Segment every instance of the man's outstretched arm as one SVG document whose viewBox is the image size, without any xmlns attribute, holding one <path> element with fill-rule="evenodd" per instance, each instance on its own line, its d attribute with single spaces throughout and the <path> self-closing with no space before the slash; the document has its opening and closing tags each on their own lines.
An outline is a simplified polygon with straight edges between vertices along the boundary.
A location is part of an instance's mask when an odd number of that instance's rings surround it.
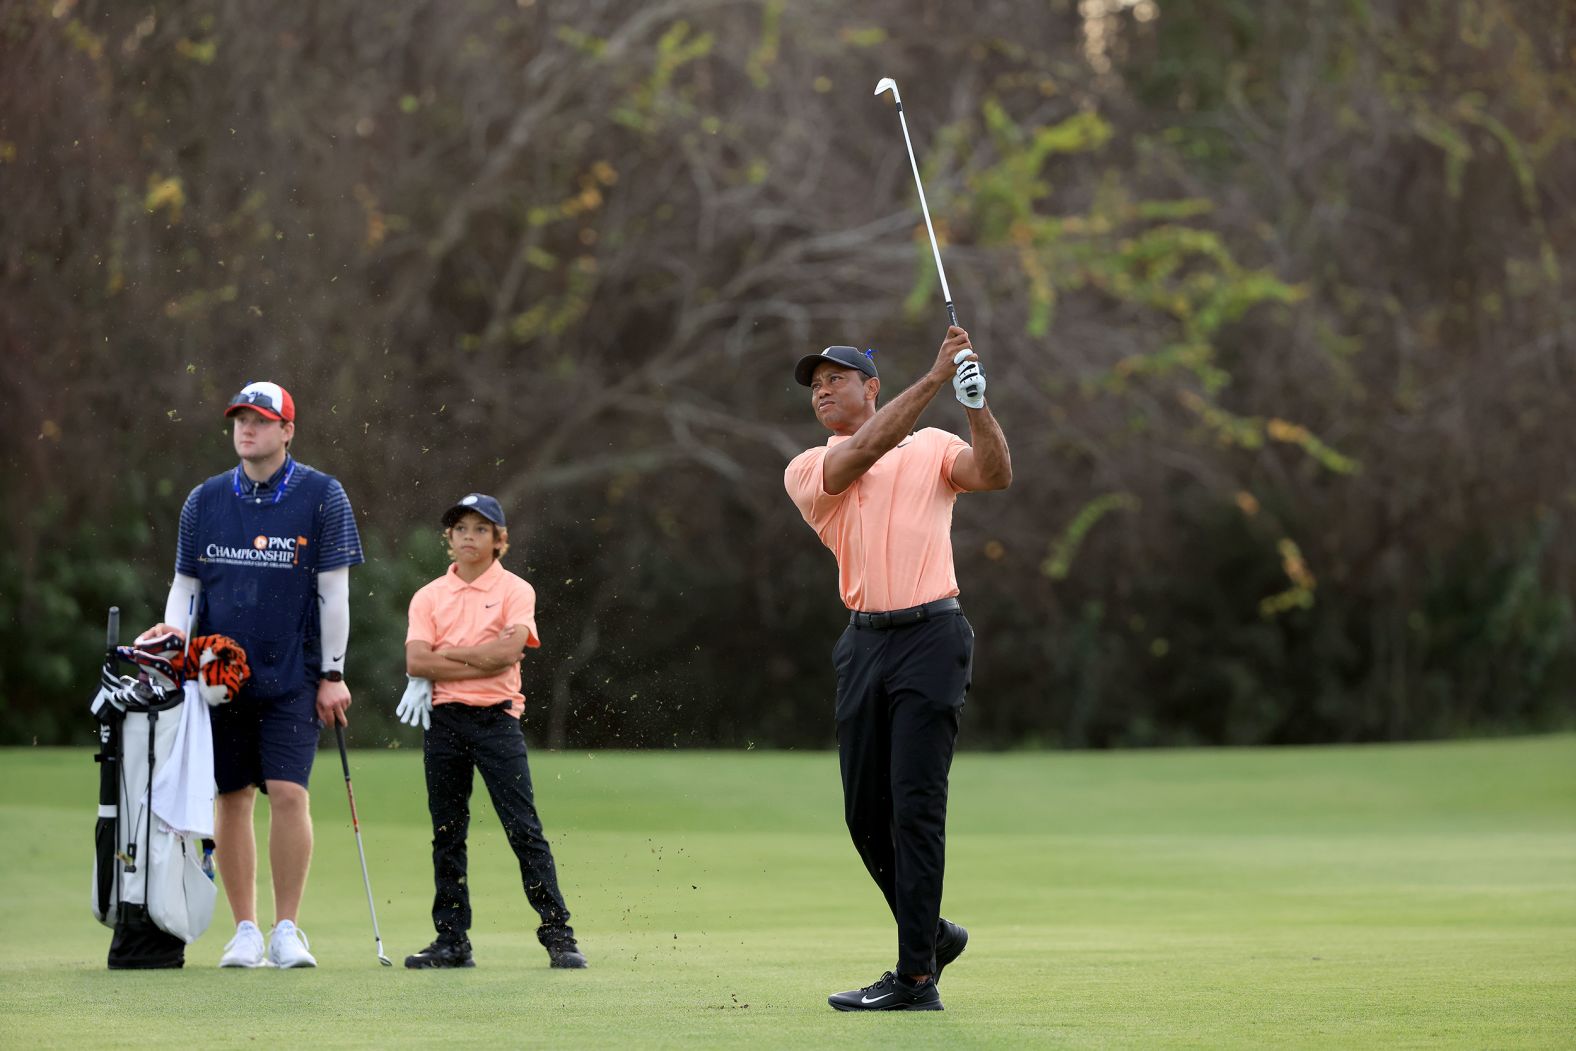
<svg viewBox="0 0 1576 1051">
<path fill-rule="evenodd" d="M 823 461 L 823 485 L 826 492 L 833 495 L 843 492 L 910 433 L 925 407 L 950 382 L 956 367 L 953 360 L 959 351 L 972 349 L 967 332 L 956 326 L 950 326 L 933 365 L 926 374 L 862 425 L 852 438 L 833 447 L 826 454 Z"/>
</svg>

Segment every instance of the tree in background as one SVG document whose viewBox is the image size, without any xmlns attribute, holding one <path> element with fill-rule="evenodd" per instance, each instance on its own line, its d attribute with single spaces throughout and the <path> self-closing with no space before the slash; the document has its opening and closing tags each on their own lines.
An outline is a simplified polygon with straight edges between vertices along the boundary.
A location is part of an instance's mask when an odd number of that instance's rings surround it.
<svg viewBox="0 0 1576 1051">
<path fill-rule="evenodd" d="M 433 516 L 460 491 L 492 490 L 521 524 L 512 565 L 539 588 L 545 648 L 525 669 L 531 732 L 554 745 L 823 744 L 829 737 L 829 562 L 779 491 L 782 464 L 818 436 L 786 369 L 804 350 L 842 341 L 877 347 L 890 390 L 919 373 L 943 330 L 928 252 L 891 106 L 869 96 L 880 75 L 900 81 L 961 314 L 993 376 L 992 403 L 1016 436 L 1014 498 L 983 513 L 960 505 L 955 534 L 971 619 L 994 640 L 971 706 L 969 742 L 1086 745 L 1372 739 L 1548 726 L 1570 718 L 1572 564 L 1562 537 L 1573 431 L 1563 426 L 1572 360 L 1573 21 L 1563 3 L 1160 2 L 984 3 L 964 21 L 939 4 L 666 3 L 116 4 L 56 0 L 11 4 L 0 16 L 0 349 L 4 355 L 5 645 L 0 650 L 0 732 L 9 740 L 72 740 L 105 604 L 154 615 L 172 561 L 175 516 L 186 485 L 229 462 L 218 407 L 242 382 L 266 375 L 290 384 L 309 423 L 302 459 L 331 446 L 373 557 L 355 576 L 353 663 L 361 733 L 404 740 L 385 713 L 398 695 L 404 602 L 442 563 Z M 458 479 L 449 449 L 488 449 L 492 468 Z"/>
</svg>

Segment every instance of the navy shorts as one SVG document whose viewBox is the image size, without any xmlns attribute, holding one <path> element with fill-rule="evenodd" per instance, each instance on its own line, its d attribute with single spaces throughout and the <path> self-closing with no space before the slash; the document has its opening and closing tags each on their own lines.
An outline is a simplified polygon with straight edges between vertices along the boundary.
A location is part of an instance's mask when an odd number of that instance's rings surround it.
<svg viewBox="0 0 1576 1051">
<path fill-rule="evenodd" d="M 305 685 L 293 694 L 276 697 L 255 697 L 244 689 L 235 701 L 210 708 L 213 737 L 215 782 L 220 794 L 255 786 L 265 788 L 268 780 L 288 781 L 307 787 L 322 727 L 316 712 L 316 683 Z"/>
</svg>

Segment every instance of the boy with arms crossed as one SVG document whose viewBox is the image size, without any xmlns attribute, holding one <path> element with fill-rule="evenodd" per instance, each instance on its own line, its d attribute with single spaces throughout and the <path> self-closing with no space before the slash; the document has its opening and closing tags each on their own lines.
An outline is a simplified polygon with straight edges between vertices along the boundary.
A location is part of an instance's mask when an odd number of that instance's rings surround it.
<svg viewBox="0 0 1576 1051">
<path fill-rule="evenodd" d="M 554 968 L 585 968 L 568 920 L 570 915 L 558 887 L 554 861 L 535 808 L 525 744 L 519 721 L 524 707 L 519 666 L 524 648 L 540 646 L 535 620 L 535 593 L 530 584 L 502 567 L 500 559 L 509 546 L 504 515 L 495 498 L 471 493 L 445 512 L 442 522 L 453 562 L 444 575 L 421 588 L 410 602 L 406 655 L 410 685 L 396 712 L 404 723 L 424 726 L 424 764 L 433 830 L 435 942 L 404 960 L 407 968 L 474 967 L 468 932 L 472 920 L 467 883 L 467 837 L 473 771 L 479 770 L 519 863 L 526 897 L 542 919 L 536 933 Z"/>
</svg>

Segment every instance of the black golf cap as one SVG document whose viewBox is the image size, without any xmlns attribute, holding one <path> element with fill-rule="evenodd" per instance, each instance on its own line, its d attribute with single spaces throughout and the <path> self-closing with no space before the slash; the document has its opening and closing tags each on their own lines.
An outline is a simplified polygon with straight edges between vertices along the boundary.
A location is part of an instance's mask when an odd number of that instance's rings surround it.
<svg viewBox="0 0 1576 1051">
<path fill-rule="evenodd" d="M 500 505 L 494 497 L 485 494 L 473 493 L 467 495 L 446 511 L 441 519 L 444 529 L 451 528 L 466 512 L 475 512 L 495 525 L 502 528 L 506 527 L 505 517 Z"/>
<path fill-rule="evenodd" d="M 833 346 L 825 349 L 818 354 L 807 355 L 799 360 L 794 373 L 796 381 L 803 386 L 810 386 L 813 372 L 822 361 L 829 361 L 843 367 L 857 370 L 872 378 L 877 378 L 878 374 L 873 358 L 874 351 L 862 352 L 851 346 Z"/>
</svg>

